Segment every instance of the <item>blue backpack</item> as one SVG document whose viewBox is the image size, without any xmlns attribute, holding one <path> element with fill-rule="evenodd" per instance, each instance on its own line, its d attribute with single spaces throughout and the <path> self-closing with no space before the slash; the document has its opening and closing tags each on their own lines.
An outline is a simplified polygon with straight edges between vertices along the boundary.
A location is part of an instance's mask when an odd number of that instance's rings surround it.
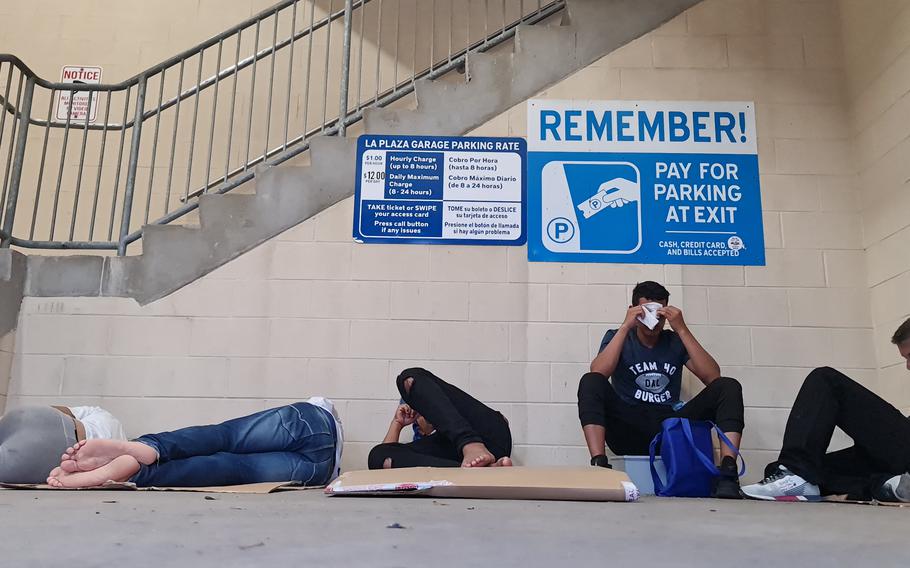
<svg viewBox="0 0 910 568">
<path fill-rule="evenodd" d="M 672 417 L 663 421 L 661 432 L 657 434 L 650 444 L 650 467 L 656 495 L 661 496 L 688 497 L 710 497 L 712 489 L 712 482 L 720 473 L 713 460 L 713 445 L 711 437 L 712 429 L 716 431 L 720 440 L 735 452 L 738 457 L 743 458 L 737 449 L 717 426 L 708 421 L 693 421 L 683 418 Z M 667 475 L 666 483 L 661 479 L 655 468 L 655 460 L 658 447 Z M 745 475 L 746 469 L 744 459 L 739 476 Z"/>
</svg>

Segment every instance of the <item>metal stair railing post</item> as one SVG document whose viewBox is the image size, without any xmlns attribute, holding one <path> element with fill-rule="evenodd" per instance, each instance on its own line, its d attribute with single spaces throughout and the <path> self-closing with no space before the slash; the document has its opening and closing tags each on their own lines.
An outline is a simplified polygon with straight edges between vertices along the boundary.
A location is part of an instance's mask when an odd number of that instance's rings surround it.
<svg viewBox="0 0 910 568">
<path fill-rule="evenodd" d="M 343 37 L 343 54 L 341 76 L 338 137 L 344 137 L 346 133 L 346 120 L 348 112 L 348 99 L 350 80 L 351 45 L 353 12 L 353 0 L 345 0 L 344 16 L 343 21 L 344 28 Z"/>
<path fill-rule="evenodd" d="M 118 256 L 124 256 L 128 245 L 127 238 L 130 232 L 130 224 L 138 165 L 140 144 L 148 76 L 143 74 L 139 79 L 136 106 L 135 118 L 133 128 L 125 189 L 120 233 L 118 241 Z"/>
<path fill-rule="evenodd" d="M 19 112 L 19 121 L 18 136 L 13 161 L 2 230 L 3 236 L 0 242 L 0 248 L 8 248 L 12 237 L 13 227 L 22 173 L 25 157 L 28 131 L 35 84 L 35 78 L 29 77 L 26 82 L 23 100 Z"/>
</svg>

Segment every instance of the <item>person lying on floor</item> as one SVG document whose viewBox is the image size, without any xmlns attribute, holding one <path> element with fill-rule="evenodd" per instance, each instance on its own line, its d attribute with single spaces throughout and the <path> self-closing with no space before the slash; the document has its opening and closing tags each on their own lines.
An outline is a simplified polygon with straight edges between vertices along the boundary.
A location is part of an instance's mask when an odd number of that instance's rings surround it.
<svg viewBox="0 0 910 568">
<path fill-rule="evenodd" d="M 287 481 L 312 486 L 324 485 L 339 475 L 343 437 L 342 426 L 331 400 L 314 397 L 305 402 L 299 402 L 213 425 L 188 427 L 171 432 L 144 435 L 134 441 L 92 440 L 78 443 L 66 451 L 59 466 L 46 477 L 50 486 L 73 488 L 100 486 L 109 481 L 134 483 L 140 487 L 203 487 Z"/>
<path fill-rule="evenodd" d="M 14 409 L 0 417 L 0 482 L 26 484 L 36 484 L 45 482 L 49 470 L 59 463 L 61 454 L 69 447 L 85 440 L 96 439 L 126 440 L 121 423 L 112 415 L 102 408 L 90 406 L 28 406 Z"/>
<path fill-rule="evenodd" d="M 842 373 L 829 367 L 814 369 L 804 380 L 789 415 L 778 460 L 768 465 L 765 471 L 766 477 L 761 482 L 743 487 L 743 492 L 747 497 L 765 500 L 812 498 L 823 495 L 847 495 L 848 499 L 866 501 L 872 499 L 889 502 L 910 502 L 910 417 L 906 417 L 892 405 Z M 896 330 L 891 339 L 910 371 L 910 318 Z M 839 427 L 855 442 L 852 447 L 826 454 L 835 427 Z"/>
<path fill-rule="evenodd" d="M 422 368 L 411 368 L 403 371 L 397 378 L 396 382 L 403 403 L 396 410 L 385 439 L 371 450 L 368 459 L 369 469 L 415 467 L 463 467 L 512 466 L 510 457 L 512 441 L 508 422 L 502 414 L 488 407 L 461 390 Z M 402 429 L 417 422 L 420 434 L 410 443 L 399 443 Z"/>
<path fill-rule="evenodd" d="M 648 455 L 651 441 L 661 428 L 662 421 L 671 417 L 713 421 L 738 449 L 744 425 L 744 407 L 740 383 L 733 378 L 721 377 L 718 363 L 701 345 L 688 327 L 679 308 L 669 305 L 669 291 L 657 282 L 647 281 L 636 284 L 632 294 L 632 304 L 627 310 L 621 327 L 607 331 L 601 343 L 600 351 L 590 365 L 590 371 L 581 378 L 578 390 L 579 417 L 591 458 L 591 465 L 611 468 L 604 450 L 607 445 L 616 455 Z M 735 451 L 721 444 L 722 462 L 713 495 L 722 498 L 740 498 Z M 685 404 L 680 399 L 683 364 L 707 387 Z M 663 329 L 668 321 L 673 331 Z"/>
</svg>

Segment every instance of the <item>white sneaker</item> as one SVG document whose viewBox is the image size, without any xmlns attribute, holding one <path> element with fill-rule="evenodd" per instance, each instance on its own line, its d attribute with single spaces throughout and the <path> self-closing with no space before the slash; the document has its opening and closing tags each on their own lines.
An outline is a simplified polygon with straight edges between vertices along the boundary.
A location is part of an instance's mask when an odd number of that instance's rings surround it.
<svg viewBox="0 0 910 568">
<path fill-rule="evenodd" d="M 910 502 L 910 473 L 903 473 L 905 474 L 895 476 L 887 480 L 882 486 L 876 496 L 880 501 L 893 502 Z"/>
<path fill-rule="evenodd" d="M 743 494 L 750 498 L 764 500 L 815 500 L 820 497 L 820 491 L 818 486 L 793 473 L 782 465 L 778 465 L 778 470 L 774 472 L 758 483 L 742 487 Z"/>
</svg>

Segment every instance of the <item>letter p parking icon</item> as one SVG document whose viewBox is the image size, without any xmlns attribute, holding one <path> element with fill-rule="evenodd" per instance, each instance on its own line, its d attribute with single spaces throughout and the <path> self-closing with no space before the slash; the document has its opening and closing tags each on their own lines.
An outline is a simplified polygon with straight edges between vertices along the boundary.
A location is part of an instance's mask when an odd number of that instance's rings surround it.
<svg viewBox="0 0 910 568">
<path fill-rule="evenodd" d="M 570 220 L 563 217 L 557 217 L 550 221 L 547 228 L 547 235 L 549 239 L 556 243 L 564 243 L 569 241 L 575 236 L 575 225 Z"/>
</svg>

